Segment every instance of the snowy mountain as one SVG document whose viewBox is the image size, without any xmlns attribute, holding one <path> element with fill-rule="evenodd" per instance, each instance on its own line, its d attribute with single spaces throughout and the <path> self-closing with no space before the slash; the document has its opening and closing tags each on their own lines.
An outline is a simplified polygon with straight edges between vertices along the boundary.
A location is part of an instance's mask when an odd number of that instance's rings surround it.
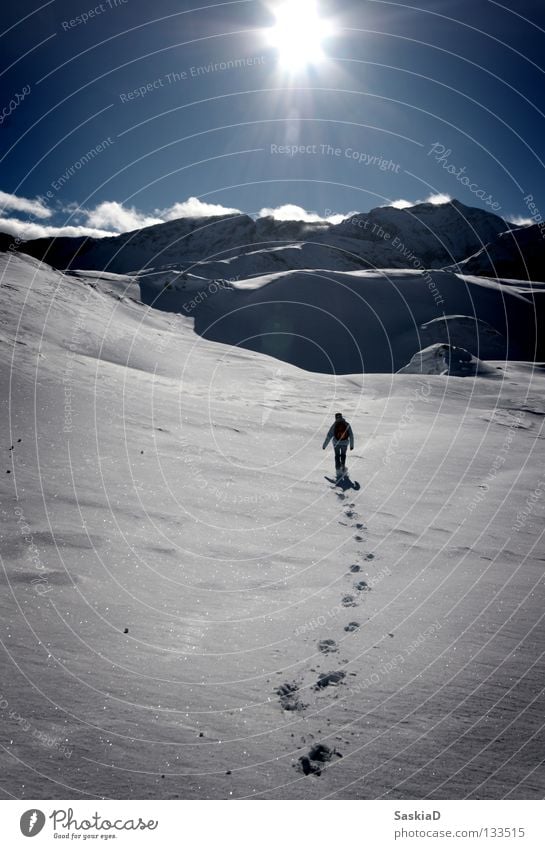
<svg viewBox="0 0 545 849">
<path fill-rule="evenodd" d="M 545 234 L 544 225 L 536 225 L 514 229 L 498 235 L 473 255 L 468 257 L 459 265 L 459 269 L 465 273 L 524 280 L 545 281 Z"/>
<path fill-rule="evenodd" d="M 318 374 L 194 335 L 192 318 L 156 310 L 140 302 L 134 278 L 98 273 L 64 275 L 26 255 L 1 255 L 0 376 L 3 395 L 2 552 L 0 609 L 3 649 L 0 767 L 4 792 L 18 799 L 437 799 L 543 799 L 542 748 L 535 743 L 543 723 L 542 683 L 544 678 L 542 579 L 544 373 L 530 363 L 488 363 L 494 376 Z M 320 449 L 335 410 L 348 413 L 356 439 L 344 488 L 331 485 L 332 455 Z M 336 291 L 348 291 L 352 307 L 362 284 L 369 292 L 412 285 L 406 277 L 336 275 Z M 248 280 L 246 294 L 257 304 L 273 286 L 281 295 L 293 279 L 274 276 L 269 283 Z M 494 308 L 503 291 L 487 282 L 467 284 L 478 301 Z M 444 277 L 445 294 L 467 282 L 451 274 Z M 243 288 L 220 295 L 243 297 Z"/>
<path fill-rule="evenodd" d="M 178 219 L 116 236 L 99 239 L 67 238 L 31 240 L 22 247 L 23 251 L 56 267 L 102 270 L 118 273 L 133 273 L 145 269 L 168 266 L 211 279 L 218 277 L 241 278 L 299 268 L 311 269 L 322 268 L 345 271 L 366 268 L 436 268 L 463 260 L 510 227 L 497 215 L 453 201 L 442 205 L 420 204 L 404 210 L 387 207 L 374 209 L 367 214 L 355 215 L 338 224 L 277 221 L 271 218 L 253 219 L 244 215 Z M 6 248 L 12 240 L 6 236 L 0 242 L 0 247 Z"/>
<path fill-rule="evenodd" d="M 422 203 L 409 208 L 382 207 L 371 210 L 368 214 L 354 216 L 337 225 L 336 231 L 350 236 L 357 234 L 363 242 L 376 242 L 380 247 L 376 255 L 382 259 L 374 263 L 378 267 L 397 267 L 400 259 L 404 261 L 403 267 L 410 267 L 415 259 L 422 266 L 429 268 L 441 267 L 450 263 L 453 257 L 468 257 L 476 244 L 480 248 L 511 227 L 498 216 L 483 210 L 466 206 L 455 200 L 443 204 Z M 369 248 L 366 243 L 363 253 Z M 397 260 L 389 263 L 390 258 Z"/>
<path fill-rule="evenodd" d="M 536 245 L 535 228 L 504 232 L 509 226 L 498 216 L 454 202 L 438 205 L 420 204 L 409 209 L 378 208 L 336 224 L 253 219 L 243 215 L 174 220 L 110 238 L 37 240 L 26 243 L 25 252 L 47 259 L 73 276 L 89 271 L 102 281 L 127 273 L 140 288 L 140 298 L 149 306 L 193 318 L 195 332 L 208 339 L 261 352 L 310 371 L 328 373 L 397 372 L 417 352 L 432 344 L 452 344 L 466 349 L 476 357 L 531 360 L 545 358 L 544 326 L 545 284 L 525 284 L 466 273 L 476 265 L 485 272 L 481 259 L 493 245 Z"/>
</svg>

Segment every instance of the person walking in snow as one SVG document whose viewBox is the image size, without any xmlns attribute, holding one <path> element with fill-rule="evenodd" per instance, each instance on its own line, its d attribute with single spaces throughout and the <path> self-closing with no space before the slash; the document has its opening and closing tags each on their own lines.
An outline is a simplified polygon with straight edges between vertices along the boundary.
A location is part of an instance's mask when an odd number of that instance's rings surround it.
<svg viewBox="0 0 545 849">
<path fill-rule="evenodd" d="M 338 477 L 346 473 L 346 454 L 349 443 L 352 451 L 354 447 L 354 438 L 351 426 L 344 418 L 342 413 L 336 413 L 334 422 L 330 428 L 323 443 L 323 451 L 332 439 L 334 448 L 336 473 Z"/>
</svg>

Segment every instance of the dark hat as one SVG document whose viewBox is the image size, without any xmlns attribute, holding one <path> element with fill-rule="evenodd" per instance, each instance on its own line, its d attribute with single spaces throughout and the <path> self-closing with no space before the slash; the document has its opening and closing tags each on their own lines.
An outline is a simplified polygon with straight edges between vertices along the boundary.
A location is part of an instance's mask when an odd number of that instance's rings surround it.
<svg viewBox="0 0 545 849">
<path fill-rule="evenodd" d="M 343 417 L 342 413 L 338 412 L 336 413 L 335 414 L 335 418 L 338 419 L 342 419 Z"/>
</svg>

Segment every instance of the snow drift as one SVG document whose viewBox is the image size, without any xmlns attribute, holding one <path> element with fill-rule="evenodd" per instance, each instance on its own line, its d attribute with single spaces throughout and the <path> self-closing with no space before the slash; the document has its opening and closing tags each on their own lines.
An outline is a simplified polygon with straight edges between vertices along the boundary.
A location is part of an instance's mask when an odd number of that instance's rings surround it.
<svg viewBox="0 0 545 849">
<path fill-rule="evenodd" d="M 494 374 L 494 370 L 468 351 L 462 348 L 450 345 L 440 344 L 433 344 L 416 353 L 408 364 L 399 370 L 397 374 L 414 374 L 439 375 L 463 377 L 479 375 L 481 376 Z"/>
<path fill-rule="evenodd" d="M 445 315 L 425 323 L 421 327 L 423 341 L 428 344 L 447 342 L 460 348 L 464 348 L 482 359 L 506 359 L 508 355 L 508 347 L 506 338 L 487 322 L 474 316 L 456 315 Z"/>
</svg>

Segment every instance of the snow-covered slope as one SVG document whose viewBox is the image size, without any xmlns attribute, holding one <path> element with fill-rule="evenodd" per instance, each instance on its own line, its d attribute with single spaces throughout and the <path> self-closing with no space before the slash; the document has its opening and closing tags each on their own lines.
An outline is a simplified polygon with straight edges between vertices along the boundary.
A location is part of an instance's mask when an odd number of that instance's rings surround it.
<svg viewBox="0 0 545 849">
<path fill-rule="evenodd" d="M 410 362 L 398 371 L 398 374 L 409 374 L 440 375 L 462 377 L 482 375 L 500 377 L 494 373 L 494 368 L 488 365 L 465 349 L 453 345 L 439 344 L 432 344 L 413 355 Z M 497 369 L 501 372 L 502 368 L 498 365 Z"/>
<path fill-rule="evenodd" d="M 544 225 L 536 225 L 519 228 L 499 234 L 492 240 L 473 255 L 468 257 L 465 261 L 459 264 L 459 269 L 465 273 L 522 280 L 528 280 L 545 282 L 545 232 Z"/>
<path fill-rule="evenodd" d="M 238 278 L 296 268 L 343 270 L 370 268 L 439 267 L 466 259 L 510 226 L 502 219 L 490 213 L 453 201 L 442 205 L 424 204 L 401 210 L 389 207 L 372 209 L 368 214 L 355 215 L 338 224 L 275 221 L 271 218 L 252 219 L 246 215 L 224 216 L 197 219 L 183 218 L 109 238 L 97 239 L 77 239 L 65 238 L 31 240 L 22 247 L 24 251 L 59 268 L 106 270 L 117 273 L 133 273 L 142 269 L 170 266 L 206 277 L 226 276 Z M 5 248 L 10 240 L 6 236 L 0 246 Z M 230 260 L 227 265 L 218 265 L 219 260 Z"/>
<path fill-rule="evenodd" d="M 164 289 L 165 277 L 150 275 L 141 278 L 142 299 L 154 307 L 193 316 L 196 332 L 207 338 L 265 353 L 312 371 L 328 373 L 395 372 L 407 363 L 413 354 L 429 344 L 421 325 L 439 318 L 446 312 L 481 320 L 496 330 L 505 340 L 503 355 L 513 359 L 534 359 L 536 350 L 535 311 L 531 296 L 511 285 L 476 277 L 467 277 L 444 271 L 406 271 L 389 269 L 377 272 L 333 272 L 325 270 L 282 272 L 220 285 L 214 282 L 176 279 Z M 449 342 L 448 330 L 445 326 L 445 336 L 438 341 Z"/>
<path fill-rule="evenodd" d="M 379 255 L 383 255 L 385 262 L 374 263 L 379 267 L 390 266 L 399 267 L 396 259 L 403 258 L 402 267 L 410 267 L 412 258 L 416 258 L 424 267 L 435 268 L 451 263 L 454 256 L 468 257 L 477 245 L 478 249 L 508 229 L 509 225 L 500 217 L 480 209 L 467 206 L 456 200 L 442 204 L 422 203 L 409 208 L 381 207 L 373 209 L 368 214 L 353 216 L 337 226 L 336 231 L 349 235 L 357 234 L 365 243 L 369 240 L 377 242 L 380 246 Z"/>
<path fill-rule="evenodd" d="M 445 315 L 425 323 L 421 327 L 421 336 L 425 346 L 437 343 L 447 343 L 467 350 L 482 359 L 506 359 L 508 351 L 507 339 L 487 322 L 471 316 L 459 315 Z"/>
<path fill-rule="evenodd" d="M 2 473 L 2 746 L 0 754 L 3 793 L 20 798 L 397 798 L 543 798 L 542 750 L 538 743 L 543 717 L 543 631 L 542 578 L 544 373 L 529 365 L 500 364 L 499 379 L 409 375 L 323 376 L 197 337 L 188 318 L 150 309 L 122 291 L 122 280 L 62 276 L 27 257 L 3 256 L 0 267 L 2 290 L 0 348 L 5 469 Z M 335 409 L 345 411 L 357 437 L 345 490 L 331 488 L 332 456 L 320 448 Z"/>
</svg>

